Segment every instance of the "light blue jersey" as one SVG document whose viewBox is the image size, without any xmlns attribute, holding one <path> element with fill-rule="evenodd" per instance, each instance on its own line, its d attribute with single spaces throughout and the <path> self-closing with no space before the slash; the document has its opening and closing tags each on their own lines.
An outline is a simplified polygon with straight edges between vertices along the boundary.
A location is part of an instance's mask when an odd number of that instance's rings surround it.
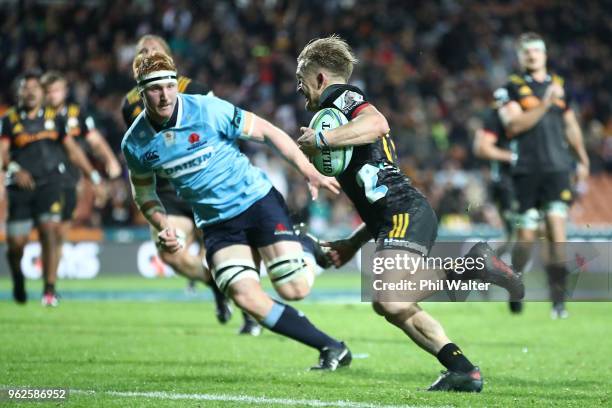
<svg viewBox="0 0 612 408">
<path fill-rule="evenodd" d="M 140 114 L 125 135 L 122 144 L 122 150 L 131 172 L 139 176 L 155 175 L 169 180 L 174 186 L 178 195 L 192 206 L 197 227 L 216 223 L 239 215 L 270 191 L 272 184 L 261 170 L 253 166 L 245 155 L 240 152 L 237 143 L 244 124 L 244 112 L 227 101 L 211 96 L 179 94 L 177 99 L 178 111 L 176 125 L 158 132 L 153 129 L 144 112 Z"/>
</svg>

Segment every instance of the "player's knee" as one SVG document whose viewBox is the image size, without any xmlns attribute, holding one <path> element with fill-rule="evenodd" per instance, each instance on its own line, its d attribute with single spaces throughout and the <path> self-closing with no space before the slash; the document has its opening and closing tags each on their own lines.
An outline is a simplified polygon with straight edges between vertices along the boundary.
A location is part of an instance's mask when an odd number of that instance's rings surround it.
<svg viewBox="0 0 612 408">
<path fill-rule="evenodd" d="M 298 278 L 294 280 L 283 285 L 276 286 L 276 290 L 279 295 L 285 300 L 291 301 L 295 301 L 304 299 L 310 293 L 311 287 L 305 278 Z"/>
<path fill-rule="evenodd" d="M 232 283 L 228 291 L 228 295 L 235 303 L 238 307 L 247 312 L 258 320 L 264 319 L 272 301 L 266 293 L 262 289 L 259 282 L 252 279 L 244 279 L 236 283 Z"/>
<path fill-rule="evenodd" d="M 407 302 L 376 302 L 371 303 L 374 310 L 378 315 L 385 317 L 388 321 L 393 322 L 398 320 L 405 321 L 409 319 L 420 310 L 417 303 Z"/>
<path fill-rule="evenodd" d="M 540 215 L 539 211 L 535 208 L 530 208 L 516 217 L 516 223 L 517 227 L 521 230 L 528 231 L 534 231 L 538 228 L 540 220 Z"/>
<path fill-rule="evenodd" d="M 300 300 L 307 296 L 310 292 L 314 279 L 314 272 L 304 259 L 303 253 L 299 252 L 279 257 L 271 260 L 266 263 L 266 267 L 271 280 L 280 296 L 286 300 Z"/>
<path fill-rule="evenodd" d="M 250 285 L 238 284 L 242 281 L 248 279 L 255 282 L 259 288 L 259 273 L 253 261 L 249 259 L 231 259 L 216 265 L 212 272 L 213 277 L 219 289 L 226 294 L 230 293 L 230 285 L 232 289 L 231 294 L 232 298 L 238 302 L 234 297 L 249 298 L 245 293 L 250 291 Z"/>
</svg>

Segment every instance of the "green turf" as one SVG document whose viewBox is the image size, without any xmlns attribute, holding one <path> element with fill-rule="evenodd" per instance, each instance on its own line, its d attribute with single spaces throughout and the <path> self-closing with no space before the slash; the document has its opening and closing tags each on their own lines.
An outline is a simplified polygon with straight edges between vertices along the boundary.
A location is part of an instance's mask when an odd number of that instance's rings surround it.
<svg viewBox="0 0 612 408">
<path fill-rule="evenodd" d="M 571 319 L 554 322 L 548 318 L 549 306 L 544 303 L 528 304 L 523 316 L 510 316 L 505 305 L 500 303 L 442 304 L 423 304 L 425 308 L 441 321 L 449 335 L 482 370 L 485 377 L 485 391 L 477 395 L 430 393 L 421 390 L 435 379 L 441 367 L 435 359 L 419 349 L 397 330 L 378 317 L 364 304 L 303 303 L 298 305 L 318 326 L 347 341 L 354 353 L 370 356 L 355 360 L 351 368 L 328 374 L 306 372 L 305 368 L 315 363 L 317 352 L 268 332 L 257 338 L 240 337 L 235 334 L 239 323 L 237 316 L 226 326 L 219 326 L 214 319 L 212 305 L 205 302 L 159 302 L 65 301 L 57 309 L 44 309 L 34 300 L 23 308 L 2 300 L 0 307 L 0 386 L 66 387 L 78 390 L 94 390 L 96 394 L 72 394 L 62 406 L 111 407 L 248 406 L 237 402 L 171 400 L 158 398 L 111 396 L 103 391 L 162 391 L 171 393 L 206 394 L 331 401 L 343 400 L 381 405 L 444 406 L 611 406 L 610 394 L 612 329 L 610 318 L 612 304 L 578 303 L 569 305 Z M 63 281 L 62 287 L 72 290 L 136 288 L 161 290 L 165 287 L 182 288 L 185 282 L 179 280 L 151 281 L 132 279 L 108 278 L 91 281 Z M 334 287 L 343 281 L 350 285 L 358 284 L 358 277 L 331 275 L 319 281 L 321 287 Z M 0 288 L 5 291 L 9 284 L 6 279 L 0 279 Z M 16 406 L 0 400 L 0 405 Z M 52 405 L 29 403 L 25 406 Z"/>
</svg>

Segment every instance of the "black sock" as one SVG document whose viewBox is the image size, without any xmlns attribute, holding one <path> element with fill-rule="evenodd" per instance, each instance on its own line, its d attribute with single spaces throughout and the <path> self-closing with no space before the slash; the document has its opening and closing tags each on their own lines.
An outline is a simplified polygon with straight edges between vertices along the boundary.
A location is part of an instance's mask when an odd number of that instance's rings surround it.
<svg viewBox="0 0 612 408">
<path fill-rule="evenodd" d="M 44 288 L 44 293 L 47 294 L 54 294 L 55 292 L 55 284 L 47 283 L 45 283 Z"/>
<path fill-rule="evenodd" d="M 217 304 L 220 304 L 226 300 L 226 296 L 221 292 L 214 280 L 205 284 L 210 288 L 213 293 L 213 295 Z"/>
<path fill-rule="evenodd" d="M 319 330 L 300 312 L 288 305 L 275 302 L 273 308 L 261 322 L 263 326 L 276 333 L 286 336 L 311 347 L 321 350 L 325 347 L 342 347 L 341 343 Z"/>
<path fill-rule="evenodd" d="M 441 364 L 449 370 L 457 372 L 462 372 L 466 373 L 471 371 L 475 368 L 473 364 L 465 357 L 460 349 L 453 343 L 448 343 L 440 350 L 436 356 Z"/>
<path fill-rule="evenodd" d="M 242 315 L 245 322 L 250 322 L 257 323 L 256 319 L 253 318 L 253 317 L 243 310 L 242 311 Z"/>
<path fill-rule="evenodd" d="M 548 264 L 546 268 L 548 279 L 550 294 L 551 299 L 553 303 L 563 303 L 565 299 L 566 286 L 568 271 L 564 264 Z"/>
</svg>

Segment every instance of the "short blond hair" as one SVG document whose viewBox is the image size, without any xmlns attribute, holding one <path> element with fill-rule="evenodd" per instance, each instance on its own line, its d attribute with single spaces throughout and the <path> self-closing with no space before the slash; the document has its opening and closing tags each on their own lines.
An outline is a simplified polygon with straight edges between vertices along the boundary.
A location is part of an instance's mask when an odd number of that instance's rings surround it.
<svg viewBox="0 0 612 408">
<path fill-rule="evenodd" d="M 132 65 L 134 78 L 137 80 L 142 77 L 152 72 L 159 71 L 176 71 L 176 67 L 172 57 L 164 53 L 155 52 L 149 55 L 138 54 L 135 58 Z"/>
<path fill-rule="evenodd" d="M 159 43 L 166 54 L 171 55 L 171 50 L 169 45 L 163 37 L 153 34 L 146 34 L 141 37 L 138 42 L 136 46 L 136 53 L 139 54 L 141 53 L 143 48 L 146 41 L 154 41 Z"/>
<path fill-rule="evenodd" d="M 306 45 L 297 58 L 298 64 L 302 64 L 303 71 L 310 71 L 317 68 L 322 68 L 327 70 L 332 74 L 340 76 L 345 80 L 349 79 L 353 71 L 353 67 L 358 61 L 347 42 L 337 35 L 333 35 L 328 37 L 315 39 L 311 41 Z"/>
</svg>

